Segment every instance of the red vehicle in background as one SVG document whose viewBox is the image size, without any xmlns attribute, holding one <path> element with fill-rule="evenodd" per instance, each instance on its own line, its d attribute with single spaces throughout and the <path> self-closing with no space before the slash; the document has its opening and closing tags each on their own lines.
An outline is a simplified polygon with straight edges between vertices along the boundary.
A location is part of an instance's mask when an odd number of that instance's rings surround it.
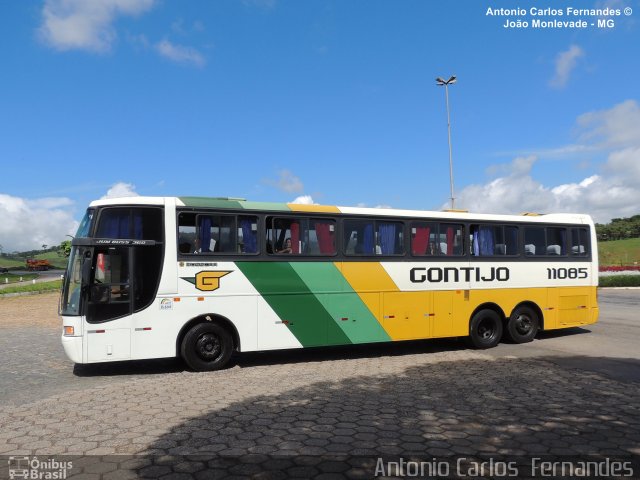
<svg viewBox="0 0 640 480">
<path fill-rule="evenodd" d="M 26 266 L 29 271 L 44 271 L 49 270 L 52 266 L 49 260 L 43 259 L 45 260 L 37 259 L 26 259 Z"/>
</svg>

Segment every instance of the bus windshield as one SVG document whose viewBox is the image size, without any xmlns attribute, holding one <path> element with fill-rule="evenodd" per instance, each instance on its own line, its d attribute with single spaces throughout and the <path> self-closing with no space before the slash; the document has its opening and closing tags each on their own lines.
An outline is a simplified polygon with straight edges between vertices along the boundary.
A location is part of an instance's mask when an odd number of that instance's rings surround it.
<svg viewBox="0 0 640 480">
<path fill-rule="evenodd" d="M 80 306 L 82 282 L 82 262 L 84 255 L 84 248 L 80 247 L 73 247 L 71 251 L 65 276 L 60 307 L 60 314 L 75 316 L 80 315 Z"/>
<path fill-rule="evenodd" d="M 88 209 L 79 225 L 76 235 L 77 238 L 89 237 L 90 230 L 94 213 L 94 209 Z"/>
</svg>

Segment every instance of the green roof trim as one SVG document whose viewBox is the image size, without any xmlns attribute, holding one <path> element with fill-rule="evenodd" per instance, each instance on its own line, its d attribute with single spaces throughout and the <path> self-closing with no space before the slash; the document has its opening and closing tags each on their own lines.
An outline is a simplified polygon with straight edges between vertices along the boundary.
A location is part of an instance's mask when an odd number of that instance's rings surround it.
<svg viewBox="0 0 640 480">
<path fill-rule="evenodd" d="M 286 203 L 266 202 L 260 202 L 246 201 L 242 203 L 242 207 L 246 209 L 259 210 L 270 210 L 283 211 L 290 212 L 291 210 Z"/>
<path fill-rule="evenodd" d="M 203 197 L 178 197 L 186 206 L 193 207 L 225 208 L 232 209 L 236 209 L 243 208 L 243 202 L 236 200 L 230 200 L 217 198 Z"/>
<path fill-rule="evenodd" d="M 247 201 L 243 199 L 233 198 L 198 197 L 197 197 L 178 197 L 186 206 L 191 207 L 213 208 L 232 209 L 266 210 L 283 211 L 290 212 L 291 210 L 286 203 L 268 202 L 259 202 Z"/>
</svg>

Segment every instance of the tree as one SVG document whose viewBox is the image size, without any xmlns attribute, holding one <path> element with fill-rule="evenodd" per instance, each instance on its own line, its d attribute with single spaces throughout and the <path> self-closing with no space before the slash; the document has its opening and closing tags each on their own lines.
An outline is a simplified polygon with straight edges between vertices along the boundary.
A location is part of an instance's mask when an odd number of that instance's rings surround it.
<svg viewBox="0 0 640 480">
<path fill-rule="evenodd" d="M 57 254 L 62 257 L 69 257 L 71 249 L 71 241 L 69 240 L 65 240 L 59 245 Z"/>
</svg>

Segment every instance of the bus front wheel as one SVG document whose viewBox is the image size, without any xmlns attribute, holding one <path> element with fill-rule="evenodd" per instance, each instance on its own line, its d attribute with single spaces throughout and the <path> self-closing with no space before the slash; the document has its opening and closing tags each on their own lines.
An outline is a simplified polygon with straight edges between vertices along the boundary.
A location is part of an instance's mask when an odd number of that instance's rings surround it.
<svg viewBox="0 0 640 480">
<path fill-rule="evenodd" d="M 231 357 L 233 350 L 233 342 L 232 337 L 228 331 L 223 327 L 214 323 L 207 322 L 197 324 L 186 333 L 182 341 L 181 348 L 181 355 L 187 365 L 192 369 L 196 371 L 209 371 L 218 370 L 224 367 Z"/>
<path fill-rule="evenodd" d="M 537 334 L 539 329 L 539 322 L 538 315 L 530 308 L 526 306 L 520 306 L 513 311 L 507 324 L 507 333 L 510 339 L 515 343 L 524 343 L 531 342 Z"/>
<path fill-rule="evenodd" d="M 502 336 L 503 326 L 500 315 L 493 310 L 488 309 L 484 309 L 475 313 L 471 319 L 470 323 L 469 338 L 471 345 L 476 348 L 485 349 L 494 347 L 499 343 Z"/>
</svg>

